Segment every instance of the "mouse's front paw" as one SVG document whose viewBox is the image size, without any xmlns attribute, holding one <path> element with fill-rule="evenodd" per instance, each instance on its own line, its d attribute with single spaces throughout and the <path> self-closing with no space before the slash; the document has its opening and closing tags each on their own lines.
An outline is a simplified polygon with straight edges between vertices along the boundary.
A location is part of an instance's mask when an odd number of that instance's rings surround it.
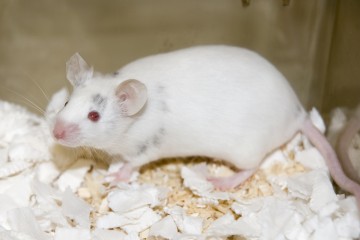
<svg viewBox="0 0 360 240">
<path fill-rule="evenodd" d="M 106 181 L 111 183 L 109 184 L 111 185 L 115 185 L 119 182 L 129 182 L 133 172 L 133 168 L 130 163 L 126 163 L 124 164 L 114 172 L 110 172 L 106 178 Z"/>
</svg>

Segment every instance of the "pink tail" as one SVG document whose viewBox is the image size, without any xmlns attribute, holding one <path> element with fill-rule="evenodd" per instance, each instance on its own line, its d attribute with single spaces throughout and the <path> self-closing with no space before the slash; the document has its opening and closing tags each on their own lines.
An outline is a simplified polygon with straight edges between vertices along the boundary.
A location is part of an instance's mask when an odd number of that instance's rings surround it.
<svg viewBox="0 0 360 240">
<path fill-rule="evenodd" d="M 329 169 L 330 174 L 336 183 L 344 190 L 351 193 L 356 197 L 359 210 L 360 210 L 360 185 L 354 181 L 349 178 L 344 172 L 335 152 L 330 144 L 325 137 L 312 123 L 310 119 L 306 119 L 302 128 L 302 132 L 309 138 L 311 142 L 320 152 L 324 158 Z"/>
<path fill-rule="evenodd" d="M 360 183 L 360 178 L 351 161 L 348 154 L 348 150 L 352 140 L 357 132 L 359 131 L 360 127 L 360 119 L 356 117 L 353 117 L 348 123 L 346 127 L 339 137 L 337 144 L 337 152 L 341 162 L 343 168 L 347 175 L 353 180 L 359 183 Z"/>
</svg>

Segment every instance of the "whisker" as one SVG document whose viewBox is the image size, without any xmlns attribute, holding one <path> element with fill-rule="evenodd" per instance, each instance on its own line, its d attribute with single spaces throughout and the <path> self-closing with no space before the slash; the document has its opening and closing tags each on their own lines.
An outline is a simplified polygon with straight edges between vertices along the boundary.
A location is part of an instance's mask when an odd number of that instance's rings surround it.
<svg viewBox="0 0 360 240">
<path fill-rule="evenodd" d="M 75 155 L 76 160 L 75 158 L 76 161 L 80 156 L 81 158 L 82 151 L 82 147 L 78 147 L 74 149 Z"/>
<path fill-rule="evenodd" d="M 98 159 L 100 155 L 99 154 L 100 152 L 95 148 L 90 148 L 91 154 L 92 159 L 97 160 Z"/>
<path fill-rule="evenodd" d="M 16 95 L 24 99 L 25 100 L 27 101 L 23 103 L 30 103 L 30 105 L 28 105 L 39 111 L 43 114 L 45 114 L 45 110 L 44 110 L 38 105 L 33 101 L 32 101 L 28 98 L 15 91 L 10 89 L 11 88 L 5 87 L 7 90 Z"/>
<path fill-rule="evenodd" d="M 50 101 L 49 98 L 44 90 L 35 79 L 33 79 L 30 75 L 26 74 L 27 77 L 38 87 L 44 96 L 48 103 Z"/>
<path fill-rule="evenodd" d="M 79 150 L 81 151 L 80 156 L 82 158 L 87 158 L 85 159 L 91 158 L 93 154 L 92 153 L 91 149 L 89 147 L 83 146 L 78 147 L 80 148 Z"/>
<path fill-rule="evenodd" d="M 104 152 L 102 150 L 95 148 L 92 149 L 96 152 L 95 153 L 97 158 L 101 158 L 102 160 L 106 160 L 106 156 L 104 156 Z"/>
<path fill-rule="evenodd" d="M 83 146 L 79 146 L 76 148 L 77 154 L 77 158 L 82 157 L 84 157 L 84 147 Z"/>
<path fill-rule="evenodd" d="M 21 74 L 32 81 L 42 93 L 45 98 L 49 103 L 50 99 L 46 93 L 44 89 L 45 88 L 42 88 L 38 82 L 34 79 L 26 72 L 22 70 L 20 70 L 18 71 L 22 73 Z"/>
</svg>

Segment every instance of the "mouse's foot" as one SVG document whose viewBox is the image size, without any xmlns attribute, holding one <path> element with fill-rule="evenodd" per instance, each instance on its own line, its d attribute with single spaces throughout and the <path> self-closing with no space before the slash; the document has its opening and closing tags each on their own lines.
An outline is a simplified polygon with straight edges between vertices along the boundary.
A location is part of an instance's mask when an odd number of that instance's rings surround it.
<svg viewBox="0 0 360 240">
<path fill-rule="evenodd" d="M 240 171 L 229 177 L 211 177 L 207 178 L 215 187 L 217 189 L 221 191 L 225 191 L 236 187 L 244 182 L 255 173 L 257 169 L 252 169 L 248 170 L 244 170 Z"/>
<path fill-rule="evenodd" d="M 111 173 L 107 176 L 111 178 L 111 185 L 116 185 L 116 183 L 121 182 L 129 182 L 130 179 L 133 172 L 133 168 L 130 163 L 125 163 L 117 172 Z"/>
</svg>

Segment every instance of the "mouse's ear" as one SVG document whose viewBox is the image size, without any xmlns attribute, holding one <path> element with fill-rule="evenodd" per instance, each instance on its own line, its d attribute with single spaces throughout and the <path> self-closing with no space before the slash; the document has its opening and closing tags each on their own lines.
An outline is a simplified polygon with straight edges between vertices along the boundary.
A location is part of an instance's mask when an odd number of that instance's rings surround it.
<svg viewBox="0 0 360 240">
<path fill-rule="evenodd" d="M 86 80 L 91 78 L 93 75 L 93 68 L 88 65 L 85 60 L 81 57 L 79 53 L 75 53 L 66 63 L 66 74 L 67 78 L 74 87 L 76 87 L 82 85 Z"/>
<path fill-rule="evenodd" d="M 147 100 L 147 89 L 145 85 L 141 82 L 137 80 L 133 79 L 131 79 L 123 82 L 118 85 L 116 91 L 116 95 L 120 102 L 121 106 L 122 113 L 126 116 L 131 116 L 137 113 L 142 109 L 145 104 Z"/>
</svg>

